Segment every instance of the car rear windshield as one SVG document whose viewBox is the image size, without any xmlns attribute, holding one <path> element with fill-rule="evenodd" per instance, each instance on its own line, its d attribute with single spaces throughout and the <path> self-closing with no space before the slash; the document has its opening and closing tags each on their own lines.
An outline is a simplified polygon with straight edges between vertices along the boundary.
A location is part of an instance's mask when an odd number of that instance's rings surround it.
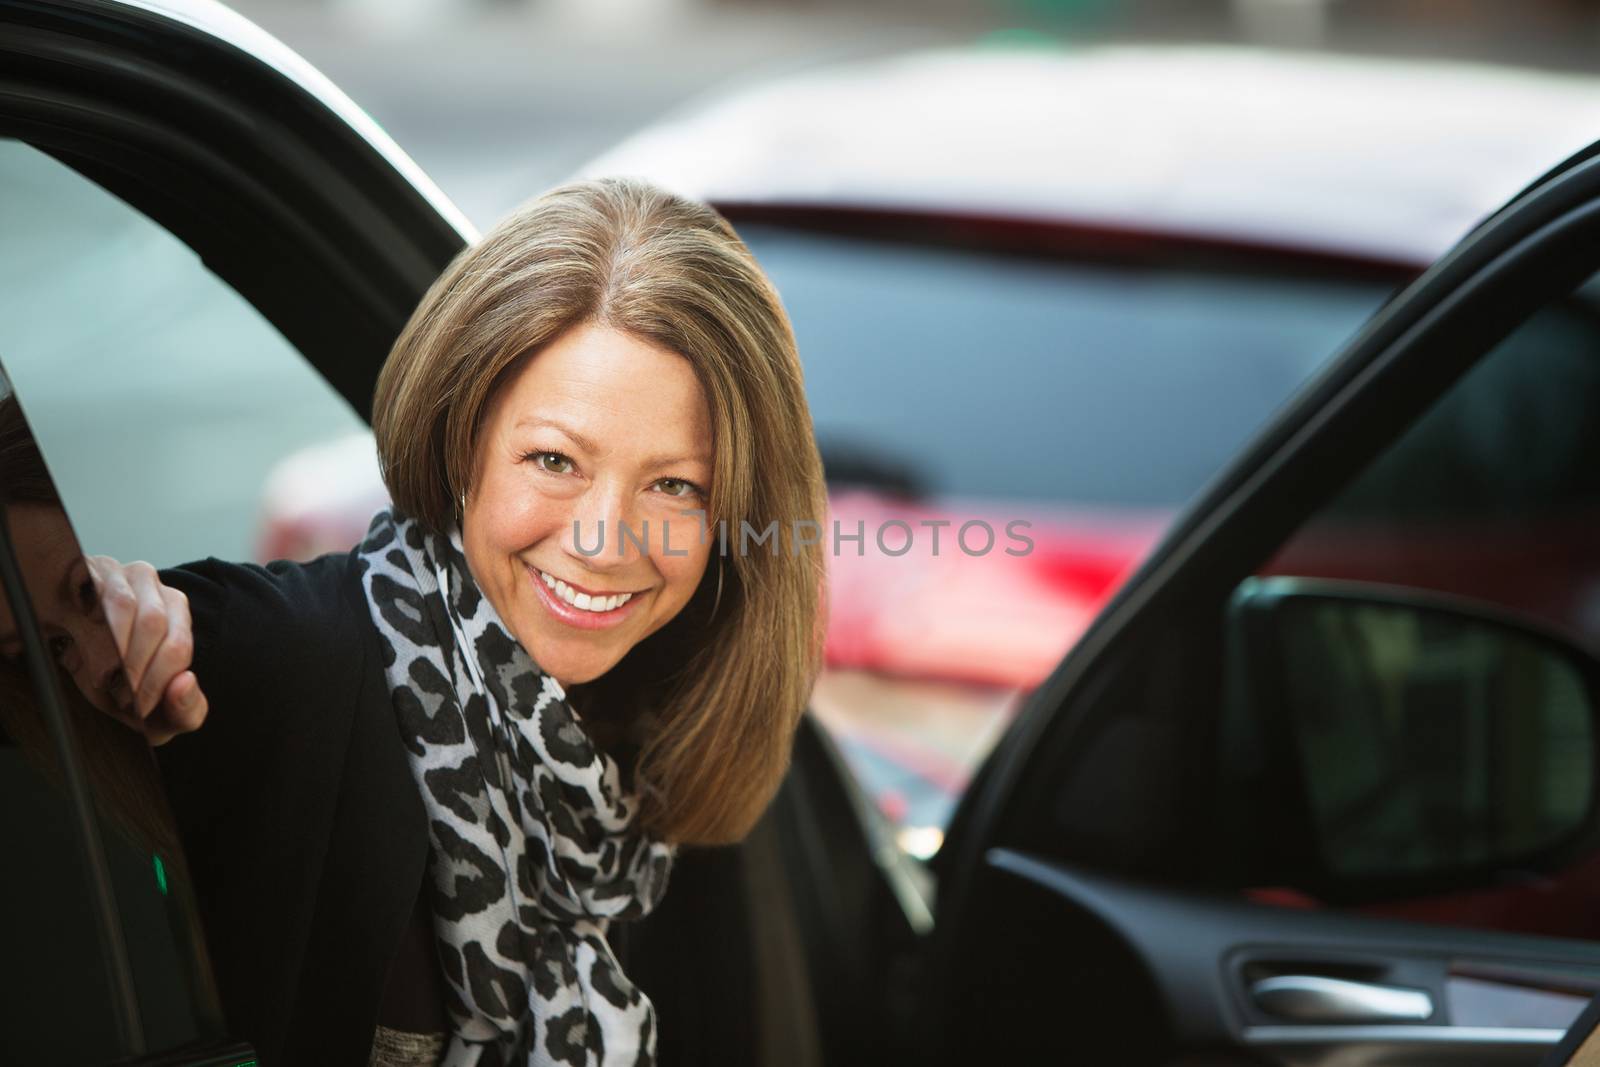
<svg viewBox="0 0 1600 1067">
<path fill-rule="evenodd" d="M 1214 268 L 1176 260 L 1172 266 L 1052 260 L 815 233 L 766 223 L 745 223 L 738 229 L 777 286 L 795 326 L 818 436 L 831 476 L 934 494 L 1026 499 L 1093 506 L 1173 507 L 1185 501 L 1234 454 L 1266 419 L 1392 293 L 1394 282 L 1274 271 L 1271 261 Z"/>
</svg>

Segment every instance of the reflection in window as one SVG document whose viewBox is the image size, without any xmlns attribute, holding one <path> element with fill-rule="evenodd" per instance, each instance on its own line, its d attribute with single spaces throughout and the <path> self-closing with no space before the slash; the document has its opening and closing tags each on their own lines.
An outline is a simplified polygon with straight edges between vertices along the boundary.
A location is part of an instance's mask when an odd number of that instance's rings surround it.
<svg viewBox="0 0 1600 1067">
<path fill-rule="evenodd" d="M 1600 407 L 1600 293 L 1587 286 L 1572 297 L 1540 312 L 1484 357 L 1384 453 L 1286 543 L 1262 573 L 1375 581 L 1460 595 L 1520 611 L 1600 648 L 1600 489 L 1600 420 L 1592 416 Z"/>
<path fill-rule="evenodd" d="M 1409 609 L 1314 600 L 1284 613 L 1289 707 L 1323 855 L 1330 868 L 1343 876 L 1386 875 L 1468 867 L 1545 848 L 1579 828 L 1589 807 L 1595 742 L 1582 678 L 1538 643 L 1463 620 Z"/>
<path fill-rule="evenodd" d="M 0 1062 L 49 1065 L 100 1061 L 165 1050 L 221 1035 L 220 1016 L 203 956 L 184 858 L 149 747 L 142 736 L 115 718 L 131 694 L 79 547 L 16 399 L 0 396 L 0 497 L 8 546 L 22 576 L 22 589 L 8 589 L 0 620 L 0 822 L 11 873 L 0 881 L 0 931 L 8 973 L 28 977 L 0 1000 Z M 122 1034 L 113 1005 L 114 947 L 103 943 L 85 858 L 99 854 L 112 884 L 120 938 L 137 998 L 138 1027 Z M 40 679 L 31 676 L 23 625 L 31 620 L 50 663 L 58 709 L 40 706 Z M 68 766 L 87 784 L 99 840 L 82 841 L 69 799 Z M 69 755 L 64 754 L 46 716 L 63 715 Z"/>
</svg>

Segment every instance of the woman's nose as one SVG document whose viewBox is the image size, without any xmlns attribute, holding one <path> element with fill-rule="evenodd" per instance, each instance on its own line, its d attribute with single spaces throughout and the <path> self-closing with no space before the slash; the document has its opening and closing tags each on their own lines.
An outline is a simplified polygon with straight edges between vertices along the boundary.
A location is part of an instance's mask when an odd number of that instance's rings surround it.
<svg viewBox="0 0 1600 1067">
<path fill-rule="evenodd" d="M 588 487 L 572 508 L 567 529 L 563 532 L 562 543 L 567 552 L 593 571 L 615 569 L 648 554 L 649 538 L 655 534 L 646 527 L 648 520 L 638 517 L 629 505 L 630 495 L 621 487 L 595 481 Z"/>
</svg>

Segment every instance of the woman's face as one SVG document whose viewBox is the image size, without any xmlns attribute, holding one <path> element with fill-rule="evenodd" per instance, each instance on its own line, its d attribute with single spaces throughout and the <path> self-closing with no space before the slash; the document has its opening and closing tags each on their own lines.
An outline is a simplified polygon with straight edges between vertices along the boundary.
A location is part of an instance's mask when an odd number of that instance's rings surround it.
<svg viewBox="0 0 1600 1067">
<path fill-rule="evenodd" d="M 91 574 L 65 513 L 58 506 L 28 503 L 11 505 L 4 511 L 16 556 L 45 643 L 85 697 L 101 710 L 117 716 L 120 705 L 131 699 L 111 632 L 105 621 Z M 13 661 L 22 659 L 22 640 L 10 611 L 0 597 L 0 657 Z"/>
<path fill-rule="evenodd" d="M 490 400 L 476 446 L 474 483 L 466 501 L 461 531 L 468 564 L 478 583 L 512 633 L 539 666 L 564 686 L 591 681 L 613 667 L 634 645 L 669 622 L 687 603 L 704 574 L 712 546 L 700 519 L 684 512 L 706 508 L 712 470 L 712 437 L 706 399 L 689 362 L 679 355 L 605 326 L 585 324 L 573 328 L 530 359 Z"/>
</svg>

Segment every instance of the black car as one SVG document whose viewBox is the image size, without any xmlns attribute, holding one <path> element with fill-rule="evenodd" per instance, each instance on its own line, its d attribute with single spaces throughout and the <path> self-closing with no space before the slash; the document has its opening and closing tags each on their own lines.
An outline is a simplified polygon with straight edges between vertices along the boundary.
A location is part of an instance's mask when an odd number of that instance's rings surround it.
<svg viewBox="0 0 1600 1067">
<path fill-rule="evenodd" d="M 684 850 L 663 908 L 619 938 L 619 954 L 659 1007 L 662 1063 L 1518 1064 L 1539 1062 L 1600 987 L 1600 665 L 1600 296 L 1600 160 L 1585 152 L 1541 179 L 1386 305 L 1203 493 L 1011 725 L 953 815 L 943 846 L 925 868 L 902 853 L 820 729 L 801 728 L 791 773 L 767 817 L 739 848 Z M 125 555 L 122 525 L 163 537 L 144 490 L 175 451 L 212 464 L 223 486 L 248 435 L 229 399 L 268 388 L 240 354 L 318 376 L 362 418 L 392 337 L 467 234 L 442 198 L 360 113 L 283 48 L 218 6 L 197 3 L 0 0 L 0 361 L 85 550 Z M 17 525 L 0 523 L 7 670 L 0 680 L 0 1063 L 249 1064 L 248 1035 L 232 1034 L 204 950 L 205 886 L 191 884 L 149 749 L 73 695 L 46 597 L 73 596 Z M 149 418 L 142 400 L 181 381 L 210 389 L 190 418 Z M 57 538 L 49 557 L 68 569 L 80 551 Z M 260 787 L 239 767 L 241 795 Z"/>
</svg>

